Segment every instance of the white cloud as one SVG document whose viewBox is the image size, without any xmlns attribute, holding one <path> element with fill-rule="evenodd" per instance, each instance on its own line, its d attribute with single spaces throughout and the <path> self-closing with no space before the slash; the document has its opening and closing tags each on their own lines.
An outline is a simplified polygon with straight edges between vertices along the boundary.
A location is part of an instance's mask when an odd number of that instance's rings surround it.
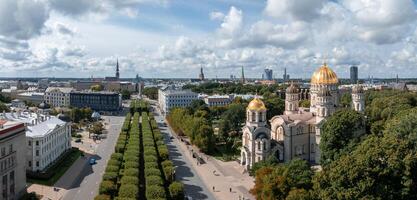
<svg viewBox="0 0 417 200">
<path fill-rule="evenodd" d="M 215 12 L 211 12 L 210 15 L 210 19 L 213 20 L 223 20 L 225 16 L 224 13 L 216 11 Z"/>
<path fill-rule="evenodd" d="M 222 36 L 227 37 L 233 37 L 237 35 L 240 31 L 242 27 L 243 21 L 243 15 L 242 10 L 238 10 L 238 9 L 232 6 L 229 11 L 227 15 L 224 17 L 223 21 L 220 26 L 219 32 Z"/>
<path fill-rule="evenodd" d="M 270 16 L 280 18 L 288 18 L 298 20 L 307 21 L 311 21 L 319 16 L 319 12 L 323 5 L 326 0 L 267 0 L 267 4 L 265 9 L 265 13 Z"/>
</svg>

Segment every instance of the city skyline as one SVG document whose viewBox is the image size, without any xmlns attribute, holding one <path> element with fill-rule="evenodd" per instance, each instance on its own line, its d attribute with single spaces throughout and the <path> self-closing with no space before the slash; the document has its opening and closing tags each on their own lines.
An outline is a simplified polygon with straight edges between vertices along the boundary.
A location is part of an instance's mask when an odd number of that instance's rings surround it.
<svg viewBox="0 0 417 200">
<path fill-rule="evenodd" d="M 242 65 L 245 69 L 245 75 L 249 78 L 260 78 L 264 68 L 271 68 L 274 72 L 274 78 L 281 77 L 285 67 L 292 78 L 309 79 L 312 72 L 326 60 L 341 78 L 348 78 L 350 65 L 357 65 L 360 79 L 370 76 L 381 78 L 394 78 L 398 74 L 400 78 L 410 78 L 417 77 L 417 22 L 416 1 L 408 0 L 377 0 L 373 1 L 357 0 L 343 1 L 311 0 L 307 2 L 303 0 L 231 1 L 216 0 L 211 1 L 125 0 L 120 1 L 58 0 L 6 0 L 0 2 L 0 61 L 2 69 L 2 77 L 73 77 L 77 78 L 102 77 L 114 74 L 116 59 L 119 59 L 121 78 L 132 78 L 137 74 L 146 78 L 197 78 L 202 66 L 206 78 L 227 78 L 232 74 L 239 78 Z"/>
</svg>

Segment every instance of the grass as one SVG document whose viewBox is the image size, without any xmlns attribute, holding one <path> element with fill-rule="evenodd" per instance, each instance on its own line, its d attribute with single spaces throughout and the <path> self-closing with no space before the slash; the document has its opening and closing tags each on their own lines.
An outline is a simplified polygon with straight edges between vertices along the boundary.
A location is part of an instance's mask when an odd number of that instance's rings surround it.
<svg viewBox="0 0 417 200">
<path fill-rule="evenodd" d="M 44 185 L 51 186 L 55 184 L 60 178 L 72 165 L 81 155 L 82 153 L 79 149 L 75 148 L 73 148 L 69 153 L 68 151 L 67 155 L 61 157 L 59 161 L 52 166 L 48 168 L 47 173 L 51 173 L 52 171 L 53 175 L 50 178 L 46 179 L 36 178 L 29 178 L 28 177 L 27 182 Z"/>
</svg>

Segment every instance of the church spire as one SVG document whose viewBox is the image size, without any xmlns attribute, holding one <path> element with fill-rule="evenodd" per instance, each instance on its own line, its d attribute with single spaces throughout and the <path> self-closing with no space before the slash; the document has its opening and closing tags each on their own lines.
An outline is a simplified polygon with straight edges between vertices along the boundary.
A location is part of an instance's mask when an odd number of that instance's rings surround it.
<svg viewBox="0 0 417 200">
<path fill-rule="evenodd" d="M 244 69 L 243 65 L 241 68 L 241 81 L 244 85 L 245 82 Z"/>
<path fill-rule="evenodd" d="M 116 78 L 119 79 L 120 77 L 119 70 L 119 66 L 118 59 L 117 57 L 116 70 Z"/>
</svg>

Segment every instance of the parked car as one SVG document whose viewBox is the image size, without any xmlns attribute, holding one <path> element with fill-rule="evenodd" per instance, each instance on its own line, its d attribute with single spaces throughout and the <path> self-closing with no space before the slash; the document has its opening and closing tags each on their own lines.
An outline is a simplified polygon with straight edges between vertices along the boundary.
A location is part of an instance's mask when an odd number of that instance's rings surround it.
<svg viewBox="0 0 417 200">
<path fill-rule="evenodd" d="M 75 139 L 75 141 L 76 143 L 80 143 L 81 142 L 81 138 L 79 138 Z"/>
<path fill-rule="evenodd" d="M 97 164 L 96 163 L 96 159 L 94 158 L 90 158 L 89 163 L 91 165 Z"/>
</svg>

